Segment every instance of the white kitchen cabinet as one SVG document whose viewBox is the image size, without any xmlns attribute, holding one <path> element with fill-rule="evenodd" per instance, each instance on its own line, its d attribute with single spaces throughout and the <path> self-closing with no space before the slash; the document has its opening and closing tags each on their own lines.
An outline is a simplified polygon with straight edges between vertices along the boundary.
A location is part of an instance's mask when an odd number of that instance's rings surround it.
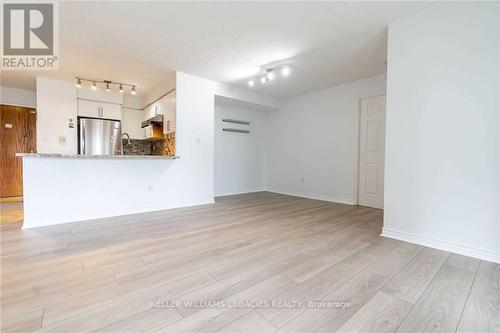
<svg viewBox="0 0 500 333">
<path fill-rule="evenodd" d="M 121 120 L 122 116 L 121 105 L 101 102 L 91 101 L 79 99 L 78 102 L 78 116 L 90 117 L 97 118 L 101 118 L 117 120 Z"/>
<path fill-rule="evenodd" d="M 102 104 L 103 112 L 103 118 L 109 119 L 120 120 L 122 119 L 122 110 L 121 105 L 112 104 L 106 103 L 100 103 Z"/>
<path fill-rule="evenodd" d="M 146 120 L 151 118 L 159 114 L 163 114 L 163 110 L 161 100 L 154 103 L 143 110 L 143 120 Z"/>
<path fill-rule="evenodd" d="M 174 91 L 164 97 L 164 133 L 166 134 L 170 133 L 175 132 L 176 128 L 176 91 Z"/>
<path fill-rule="evenodd" d="M 143 139 L 143 132 L 141 128 L 142 114 L 143 113 L 139 110 L 126 108 L 122 108 L 122 133 L 128 133 L 131 139 Z"/>
<path fill-rule="evenodd" d="M 78 116 L 91 117 L 99 117 L 100 111 L 100 103 L 81 100 L 78 100 Z"/>
</svg>

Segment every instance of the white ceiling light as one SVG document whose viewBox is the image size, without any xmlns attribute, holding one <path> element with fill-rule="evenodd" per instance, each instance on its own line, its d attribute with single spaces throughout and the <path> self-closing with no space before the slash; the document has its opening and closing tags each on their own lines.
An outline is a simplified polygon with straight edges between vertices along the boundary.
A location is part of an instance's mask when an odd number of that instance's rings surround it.
<svg viewBox="0 0 500 333">
<path fill-rule="evenodd" d="M 289 65 L 280 64 L 272 67 L 264 67 L 264 69 L 259 72 L 256 76 L 250 79 L 249 78 L 248 84 L 251 88 L 252 87 L 254 86 L 257 80 L 260 81 L 261 84 L 265 84 L 278 78 L 278 72 L 282 74 L 283 76 L 287 76 L 289 75 L 291 71 Z"/>
</svg>

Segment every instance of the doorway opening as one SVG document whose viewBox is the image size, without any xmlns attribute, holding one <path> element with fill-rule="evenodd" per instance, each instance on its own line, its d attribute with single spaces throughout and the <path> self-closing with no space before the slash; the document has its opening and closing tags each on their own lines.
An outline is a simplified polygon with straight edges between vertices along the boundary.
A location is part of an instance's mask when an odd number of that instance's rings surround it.
<svg viewBox="0 0 500 333">
<path fill-rule="evenodd" d="M 385 127 L 386 99 L 386 95 L 377 95 L 360 99 L 360 116 L 359 149 L 358 178 L 358 205 L 382 209 L 384 208 L 384 174 L 385 152 Z"/>
<path fill-rule="evenodd" d="M 22 158 L 17 156 L 16 153 L 31 153 L 36 151 L 36 109 L 27 107 L 0 104 L 0 210 L 0 224 L 10 224 L 23 222 L 23 187 L 22 164 Z"/>
</svg>

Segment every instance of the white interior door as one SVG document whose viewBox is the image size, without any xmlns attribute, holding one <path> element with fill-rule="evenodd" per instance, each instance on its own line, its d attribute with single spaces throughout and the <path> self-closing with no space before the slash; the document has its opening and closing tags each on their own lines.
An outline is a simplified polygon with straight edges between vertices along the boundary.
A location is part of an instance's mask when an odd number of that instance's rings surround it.
<svg viewBox="0 0 500 333">
<path fill-rule="evenodd" d="M 358 204 L 364 206 L 379 208 L 383 209 L 384 197 L 384 173 L 385 139 L 385 95 L 361 99 L 360 122 L 360 147 Z"/>
</svg>

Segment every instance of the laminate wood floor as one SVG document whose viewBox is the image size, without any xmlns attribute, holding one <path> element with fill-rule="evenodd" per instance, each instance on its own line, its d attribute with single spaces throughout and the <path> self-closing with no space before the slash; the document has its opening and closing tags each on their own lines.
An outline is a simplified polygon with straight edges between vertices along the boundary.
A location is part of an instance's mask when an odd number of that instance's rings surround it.
<svg viewBox="0 0 500 333">
<path fill-rule="evenodd" d="M 5 198 L 0 198 L 0 225 L 5 224 L 13 224 L 18 223 L 23 221 L 23 197 L 9 197 Z"/>
<path fill-rule="evenodd" d="M 353 332 L 500 332 L 500 265 L 399 241 L 381 237 L 382 210 L 331 203 L 264 192 L 257 193 L 216 198 L 216 204 L 54 226 L 22 231 L 13 227 L 1 229 L 1 332 Z"/>
</svg>

